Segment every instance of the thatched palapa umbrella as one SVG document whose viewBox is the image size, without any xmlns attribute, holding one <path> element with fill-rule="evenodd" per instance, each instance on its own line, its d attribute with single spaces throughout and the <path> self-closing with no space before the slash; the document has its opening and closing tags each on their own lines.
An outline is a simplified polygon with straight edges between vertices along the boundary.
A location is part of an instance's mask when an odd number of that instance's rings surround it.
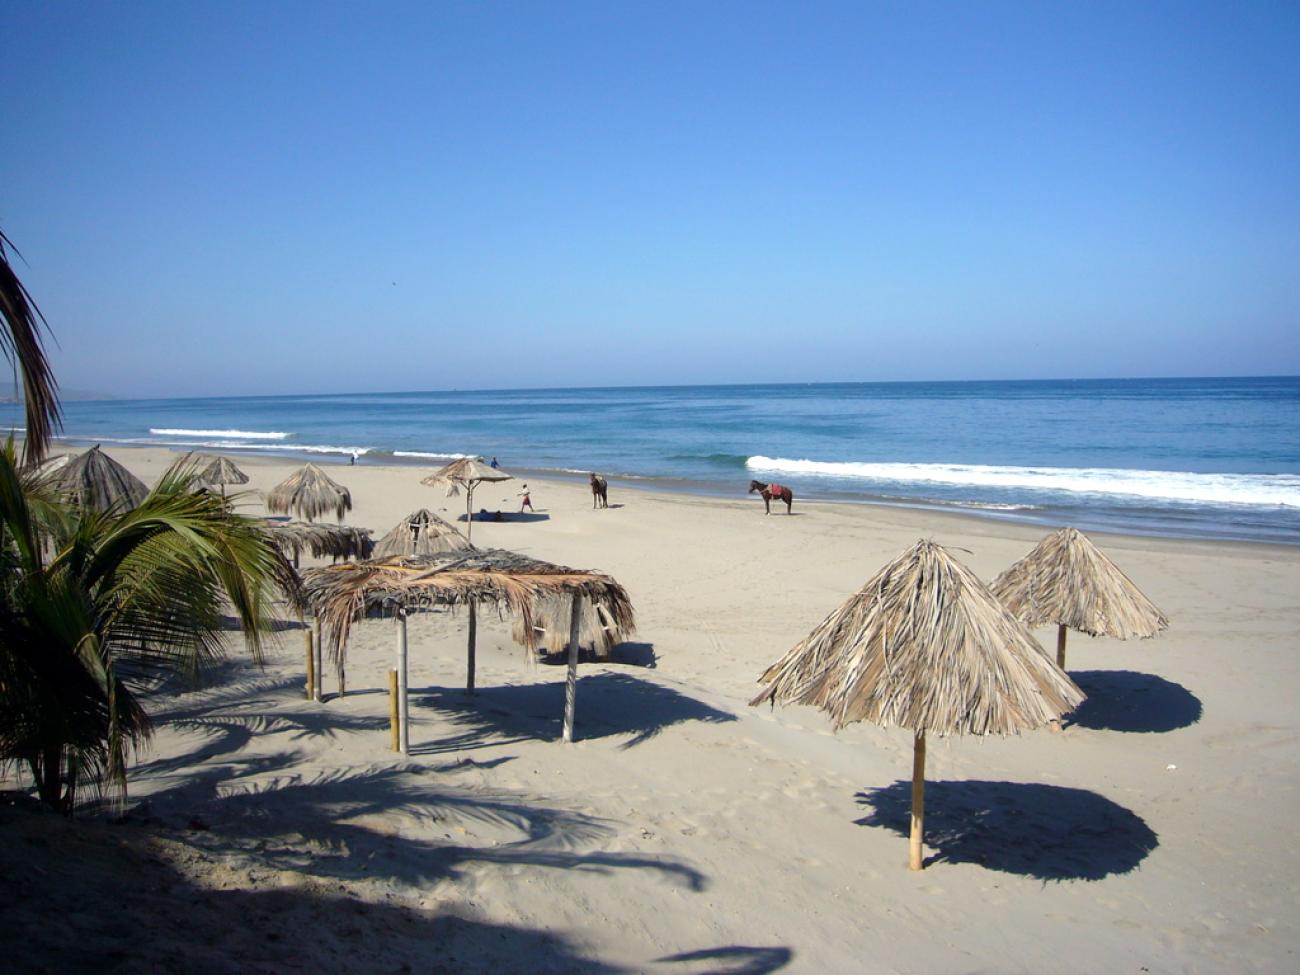
<svg viewBox="0 0 1300 975">
<path fill-rule="evenodd" d="M 1046 655 L 1025 627 L 1003 607 L 976 576 L 933 541 L 921 540 L 875 575 L 759 679 L 769 685 L 751 704 L 764 702 L 809 704 L 829 711 L 836 729 L 861 720 L 913 730 L 914 746 L 910 864 L 914 871 L 922 868 L 925 734 L 1005 734 L 1040 728 L 1076 707 L 1085 696 Z"/>
<path fill-rule="evenodd" d="M 140 504 L 148 494 L 148 487 L 120 464 L 109 457 L 96 446 L 68 461 L 55 475 L 57 484 L 75 503 L 100 511 L 112 508 L 119 511 L 131 510 Z"/>
<path fill-rule="evenodd" d="M 346 525 L 334 525 L 305 522 L 279 522 L 267 520 L 264 529 L 281 553 L 287 557 L 291 556 L 296 564 L 304 551 L 316 558 L 328 557 L 336 559 L 365 559 L 371 556 L 375 546 L 370 530 Z"/>
<path fill-rule="evenodd" d="M 473 519 L 472 498 L 475 487 L 482 482 L 498 482 L 513 479 L 513 476 L 502 470 L 485 463 L 482 457 L 467 457 L 456 460 L 423 479 L 421 483 L 428 486 L 446 486 L 448 496 L 455 496 L 463 487 L 467 498 L 467 525 L 466 538 L 472 541 L 472 529 Z"/>
<path fill-rule="evenodd" d="M 1057 665 L 1065 669 L 1067 627 L 1094 636 L 1109 636 L 1122 640 L 1153 637 L 1169 626 L 1169 620 L 1124 573 L 1081 532 L 1068 526 L 1044 538 L 1032 551 L 998 576 L 990 587 L 995 596 L 1026 626 L 1057 624 Z"/>
<path fill-rule="evenodd" d="M 207 486 L 219 486 L 223 497 L 225 484 L 247 484 L 250 478 L 236 466 L 228 457 L 220 456 L 195 458 L 200 463 L 196 474 L 196 478 L 200 484 Z"/>
<path fill-rule="evenodd" d="M 334 481 L 313 463 L 308 463 L 278 485 L 267 496 L 267 507 L 273 514 L 293 514 L 311 523 L 324 514 L 334 513 L 338 521 L 342 522 L 345 512 L 352 509 L 352 502 L 349 490 Z"/>
<path fill-rule="evenodd" d="M 586 614 L 593 614 L 613 630 L 615 642 L 632 633 L 635 625 L 631 603 L 626 591 L 608 575 L 560 566 L 501 550 L 470 551 L 346 564 L 307 571 L 304 580 L 305 597 L 317 618 L 323 622 L 336 664 L 343 664 L 352 624 L 371 612 L 392 613 L 398 622 L 397 677 L 400 752 L 409 750 L 406 666 L 406 614 L 436 606 L 474 606 L 484 600 L 520 618 L 527 635 L 534 631 L 541 600 L 567 598 L 571 606 L 569 650 L 563 740 L 573 740 L 579 638 Z M 475 646 L 475 617 L 469 616 L 468 688 L 472 690 Z"/>
<path fill-rule="evenodd" d="M 472 545 L 456 528 L 427 509 L 420 509 L 407 516 L 375 544 L 374 558 L 429 555 L 471 549 Z"/>
</svg>

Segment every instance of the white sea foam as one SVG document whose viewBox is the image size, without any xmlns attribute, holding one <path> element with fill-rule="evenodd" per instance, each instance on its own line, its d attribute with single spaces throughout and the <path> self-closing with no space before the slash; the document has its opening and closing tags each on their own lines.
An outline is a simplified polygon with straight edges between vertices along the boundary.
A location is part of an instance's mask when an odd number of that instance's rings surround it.
<svg viewBox="0 0 1300 975">
<path fill-rule="evenodd" d="M 746 461 L 749 469 L 779 473 L 901 483 L 939 484 L 960 487 L 985 487 L 1138 497 L 1155 501 L 1266 506 L 1300 507 L 1300 474 L 1212 474 L 1185 472 L 1111 469 L 1002 467 L 970 465 L 831 462 L 753 456 Z"/>
<path fill-rule="evenodd" d="M 264 431 L 212 430 L 177 428 L 150 428 L 150 433 L 159 436 L 210 437 L 216 437 L 228 439 L 279 440 L 285 440 L 293 434 L 286 432 Z"/>
<path fill-rule="evenodd" d="M 400 457 L 454 460 L 463 458 L 470 455 L 458 453 L 407 451 L 393 450 L 391 456 Z"/>
<path fill-rule="evenodd" d="M 375 448 L 361 446 L 350 446 L 268 443 L 253 443 L 237 440 L 159 439 L 143 437 L 135 438 L 117 438 L 68 434 L 60 439 L 86 442 L 115 443 L 124 445 L 197 448 L 217 450 L 262 451 L 271 451 L 289 454 L 296 453 L 323 454 L 348 456 L 355 453 L 360 457 L 369 453 Z"/>
</svg>

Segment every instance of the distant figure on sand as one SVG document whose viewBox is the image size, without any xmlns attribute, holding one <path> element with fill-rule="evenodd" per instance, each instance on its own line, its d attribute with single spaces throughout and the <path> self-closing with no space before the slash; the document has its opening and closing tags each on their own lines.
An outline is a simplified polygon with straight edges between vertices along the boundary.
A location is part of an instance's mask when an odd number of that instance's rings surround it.
<svg viewBox="0 0 1300 975">
<path fill-rule="evenodd" d="M 608 508 L 607 495 L 607 482 L 605 478 L 592 472 L 590 475 L 590 484 L 593 497 L 593 508 Z"/>
<path fill-rule="evenodd" d="M 749 493 L 759 492 L 765 503 L 766 514 L 770 514 L 770 503 L 774 498 L 785 503 L 787 507 L 787 514 L 791 514 L 793 496 L 791 488 L 775 484 L 768 484 L 752 479 L 749 488 Z"/>
<path fill-rule="evenodd" d="M 355 450 L 350 453 L 350 465 L 355 466 L 358 458 L 358 454 Z"/>
<path fill-rule="evenodd" d="M 522 513 L 526 508 L 530 511 L 534 511 L 529 492 L 528 485 L 524 484 L 520 495 L 522 499 L 521 503 L 520 512 Z"/>
<path fill-rule="evenodd" d="M 499 464 L 497 459 L 494 455 L 490 463 L 490 467 L 495 470 L 495 469 L 499 469 Z"/>
</svg>

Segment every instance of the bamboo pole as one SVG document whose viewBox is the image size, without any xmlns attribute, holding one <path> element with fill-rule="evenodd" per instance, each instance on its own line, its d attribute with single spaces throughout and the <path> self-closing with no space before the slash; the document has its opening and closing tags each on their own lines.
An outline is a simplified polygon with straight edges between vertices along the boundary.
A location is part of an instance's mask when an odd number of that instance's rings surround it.
<svg viewBox="0 0 1300 975">
<path fill-rule="evenodd" d="M 581 608 L 581 596 L 575 593 L 572 598 L 571 622 L 568 655 L 568 669 L 566 678 L 565 709 L 563 728 L 563 741 L 572 743 L 576 700 L 576 682 L 579 651 Z"/>
<path fill-rule="evenodd" d="M 923 868 L 923 842 L 925 763 L 926 747 L 924 730 L 915 732 L 911 817 L 910 850 L 910 870 L 918 871 Z"/>
<path fill-rule="evenodd" d="M 407 658 L 407 636 L 406 613 L 399 609 L 397 615 L 397 656 L 399 724 L 400 735 L 399 749 L 402 754 L 409 754 L 409 714 Z"/>
<path fill-rule="evenodd" d="M 315 655 L 313 647 L 313 633 L 311 628 L 307 627 L 304 631 L 304 636 L 306 656 L 306 673 L 305 696 L 308 700 L 314 700 L 315 680 Z"/>
<path fill-rule="evenodd" d="M 391 746 L 391 750 L 395 752 L 400 751 L 400 723 L 398 699 L 398 673 L 396 669 L 388 669 L 389 707 Z"/>
<path fill-rule="evenodd" d="M 471 482 L 466 482 L 467 513 L 466 540 L 472 542 L 472 527 L 473 523 L 472 512 L 472 499 L 474 484 Z"/>
<path fill-rule="evenodd" d="M 1058 624 L 1057 651 L 1057 666 L 1064 670 L 1066 666 L 1066 649 L 1067 629 L 1064 624 Z"/>
<path fill-rule="evenodd" d="M 323 702 L 323 644 L 320 619 L 316 618 L 314 623 L 315 637 L 315 700 Z"/>
<path fill-rule="evenodd" d="M 471 598 L 468 602 L 468 633 L 467 656 L 467 693 L 471 695 L 475 693 L 476 659 L 476 601 Z"/>
</svg>

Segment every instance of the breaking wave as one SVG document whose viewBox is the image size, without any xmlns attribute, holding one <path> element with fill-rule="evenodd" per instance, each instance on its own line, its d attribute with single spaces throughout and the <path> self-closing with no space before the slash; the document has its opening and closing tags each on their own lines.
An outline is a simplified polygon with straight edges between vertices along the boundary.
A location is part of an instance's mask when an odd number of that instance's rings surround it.
<svg viewBox="0 0 1300 975">
<path fill-rule="evenodd" d="M 218 430 L 176 428 L 150 428 L 150 433 L 157 436 L 214 437 L 229 439 L 280 440 L 286 439 L 293 434 L 286 432 L 264 431 Z"/>
<path fill-rule="evenodd" d="M 749 469 L 786 474 L 908 484 L 927 484 L 960 487 L 997 488 L 1122 496 L 1169 502 L 1289 507 L 1300 508 L 1300 474 L 1224 474 L 1095 468 L 1040 468 L 934 464 L 831 462 L 774 458 L 757 455 L 747 459 Z"/>
</svg>

